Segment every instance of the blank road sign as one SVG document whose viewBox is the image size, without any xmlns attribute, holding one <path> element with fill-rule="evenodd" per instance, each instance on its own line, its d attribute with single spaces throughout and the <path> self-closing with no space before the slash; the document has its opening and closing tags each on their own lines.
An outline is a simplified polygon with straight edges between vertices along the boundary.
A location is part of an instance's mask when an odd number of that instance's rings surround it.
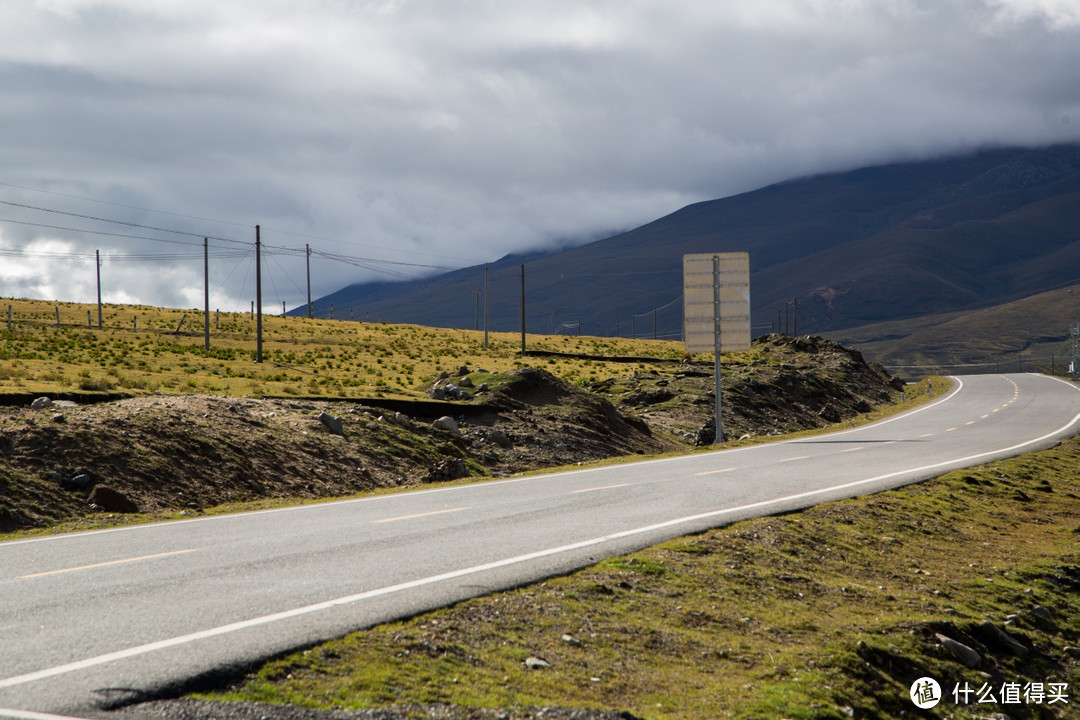
<svg viewBox="0 0 1080 720">
<path fill-rule="evenodd" d="M 745 252 L 701 253 L 684 255 L 684 336 L 687 353 L 711 352 L 715 350 L 715 320 L 716 280 L 719 280 L 720 339 L 722 352 L 737 352 L 750 350 L 749 254 Z M 718 258 L 719 273 L 714 275 L 714 258 Z"/>
</svg>

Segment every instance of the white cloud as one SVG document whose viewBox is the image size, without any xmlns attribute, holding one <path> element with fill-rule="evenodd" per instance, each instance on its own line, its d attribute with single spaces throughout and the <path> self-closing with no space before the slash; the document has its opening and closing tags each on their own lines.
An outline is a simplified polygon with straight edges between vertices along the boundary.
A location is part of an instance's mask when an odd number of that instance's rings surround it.
<svg viewBox="0 0 1080 720">
<path fill-rule="evenodd" d="M 1070 0 L 676 0 L 660 3 L 637 0 L 552 1 L 442 0 L 361 1 L 53 0 L 0 5 L 1 150 L 0 199 L 250 241 L 256 222 L 279 244 L 321 246 L 327 251 L 428 265 L 475 263 L 557 239 L 627 228 L 696 201 L 742 191 L 800 174 L 997 144 L 1029 144 L 1080 140 L 1080 7 Z M 116 268 L 130 298 L 185 306 L 201 296 L 199 269 L 180 264 L 156 274 Z M 315 276 L 319 295 L 368 275 L 352 266 L 320 261 Z M 276 269 L 290 305 L 303 301 L 293 279 L 303 273 L 299 259 L 280 257 Z M 87 228 L 84 222 L 0 205 L 0 218 Z M 116 252 L 167 252 L 157 242 L 116 240 Z M 0 224 L 8 241 L 26 243 L 47 231 Z M 220 288 L 221 303 L 248 306 L 243 283 Z M 119 203 L 109 206 L 11 188 L 11 184 Z M 103 238 L 67 233 L 64 240 L 83 250 L 102 246 Z M 33 268 L 44 279 L 58 267 L 41 261 Z M 153 214 L 129 206 L 171 211 L 182 216 Z M 39 288 L 77 287 L 42 279 Z"/>
</svg>

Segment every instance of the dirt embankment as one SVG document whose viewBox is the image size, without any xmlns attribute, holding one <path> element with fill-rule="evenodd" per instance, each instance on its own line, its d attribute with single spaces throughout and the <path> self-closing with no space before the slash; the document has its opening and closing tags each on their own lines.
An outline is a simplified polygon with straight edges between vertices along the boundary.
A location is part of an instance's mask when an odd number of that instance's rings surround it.
<svg viewBox="0 0 1080 720">
<path fill-rule="evenodd" d="M 534 367 L 515 371 L 496 387 L 466 402 L 414 403 L 412 412 L 364 403 L 187 396 L 150 396 L 95 404 L 0 408 L 0 532 L 43 526 L 97 512 L 196 513 L 212 506 L 268 498 L 322 498 L 468 476 L 499 475 L 611 457 L 664 452 L 704 441 L 713 411 L 711 366 L 686 364 L 663 371 L 640 373 L 578 388 Z M 819 339 L 793 339 L 769 336 L 759 340 L 756 360 L 724 367 L 724 428 L 728 437 L 781 433 L 838 422 L 891 399 L 890 377 L 866 364 L 858 353 Z"/>
</svg>

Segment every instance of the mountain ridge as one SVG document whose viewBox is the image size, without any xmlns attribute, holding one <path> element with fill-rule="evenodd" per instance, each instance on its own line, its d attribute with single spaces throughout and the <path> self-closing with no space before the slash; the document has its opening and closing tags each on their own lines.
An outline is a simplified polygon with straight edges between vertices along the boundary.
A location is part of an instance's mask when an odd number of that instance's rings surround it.
<svg viewBox="0 0 1080 720">
<path fill-rule="evenodd" d="M 822 333 L 922 315 L 986 307 L 1072 284 L 1080 273 L 1080 145 L 1059 145 L 1040 148 L 997 148 L 937 159 L 881 165 L 792 179 L 738 195 L 691 204 L 629 231 L 569 249 L 490 263 L 489 320 L 492 331 L 520 329 L 521 264 L 525 264 L 526 328 L 529 332 L 555 331 L 556 321 L 573 321 L 583 334 L 677 337 L 681 329 L 681 256 L 691 252 L 749 251 L 751 259 L 751 285 L 754 334 L 774 329 L 788 302 L 798 300 L 799 332 Z M 476 290 L 484 285 L 482 264 L 414 282 L 357 284 L 319 300 L 373 319 L 447 327 L 472 327 L 476 321 Z"/>
</svg>

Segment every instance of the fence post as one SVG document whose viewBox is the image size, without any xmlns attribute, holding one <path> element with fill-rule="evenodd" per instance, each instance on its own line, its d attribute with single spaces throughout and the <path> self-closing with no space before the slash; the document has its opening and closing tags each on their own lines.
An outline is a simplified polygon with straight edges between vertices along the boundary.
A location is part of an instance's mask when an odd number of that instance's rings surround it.
<svg viewBox="0 0 1080 720">
<path fill-rule="evenodd" d="M 56 326 L 57 328 L 61 327 L 60 315 L 59 308 L 58 306 L 55 307 L 56 319 Z"/>
</svg>

